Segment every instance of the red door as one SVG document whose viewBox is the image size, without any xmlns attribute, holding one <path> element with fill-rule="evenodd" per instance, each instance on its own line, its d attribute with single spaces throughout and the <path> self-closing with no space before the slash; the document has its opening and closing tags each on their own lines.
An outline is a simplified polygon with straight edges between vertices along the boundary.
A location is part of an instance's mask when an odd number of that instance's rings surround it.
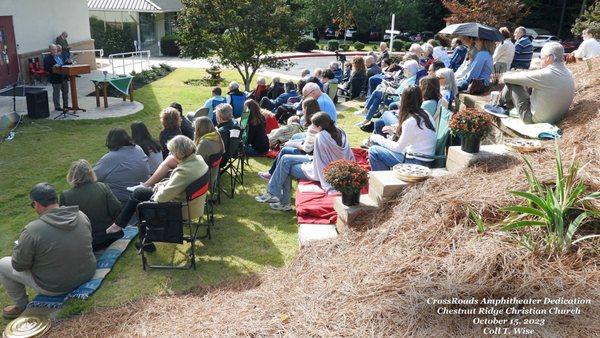
<svg viewBox="0 0 600 338">
<path fill-rule="evenodd" d="M 17 81 L 19 75 L 18 72 L 18 65 L 16 45 L 13 26 L 12 16 L 0 16 L 0 89 L 1 89 Z"/>
</svg>

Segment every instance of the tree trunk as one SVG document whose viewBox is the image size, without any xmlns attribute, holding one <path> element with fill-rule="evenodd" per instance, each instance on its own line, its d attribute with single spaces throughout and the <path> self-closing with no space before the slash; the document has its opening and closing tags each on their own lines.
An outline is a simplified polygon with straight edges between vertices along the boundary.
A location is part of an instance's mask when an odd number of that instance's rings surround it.
<svg viewBox="0 0 600 338">
<path fill-rule="evenodd" d="M 584 11 L 585 12 L 587 5 L 587 0 L 583 0 L 579 15 L 579 16 L 583 15 Z"/>
<path fill-rule="evenodd" d="M 557 35 L 560 39 L 561 35 L 564 22 L 564 18 L 566 9 L 566 6 L 567 0 L 563 0 L 563 4 L 562 8 L 560 21 Z"/>
</svg>

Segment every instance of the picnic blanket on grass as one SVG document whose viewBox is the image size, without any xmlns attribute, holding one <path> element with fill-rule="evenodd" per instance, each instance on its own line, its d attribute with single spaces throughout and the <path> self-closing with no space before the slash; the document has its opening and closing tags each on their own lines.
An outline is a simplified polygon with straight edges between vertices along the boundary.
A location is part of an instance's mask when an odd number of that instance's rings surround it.
<svg viewBox="0 0 600 338">
<path fill-rule="evenodd" d="M 524 136 L 535 139 L 540 139 L 544 140 L 551 139 L 556 139 L 560 138 L 562 131 L 557 126 L 547 123 L 525 124 L 520 118 L 516 117 L 509 117 L 507 118 L 502 118 L 501 123 L 508 128 Z"/>
<path fill-rule="evenodd" d="M 337 220 L 337 214 L 333 208 L 334 199 L 342 194 L 337 193 L 329 195 L 323 190 L 318 182 L 305 180 L 301 180 L 298 185 L 295 198 L 296 212 L 299 224 L 335 224 Z M 368 153 L 365 149 L 357 148 L 351 148 L 357 162 L 367 170 L 371 170 L 368 161 Z M 361 194 L 368 193 L 368 185 L 361 192 Z"/>
<path fill-rule="evenodd" d="M 29 308 L 46 307 L 44 308 L 61 308 L 67 299 L 79 299 L 84 300 L 90 297 L 100 286 L 103 280 L 110 271 L 118 259 L 134 237 L 138 234 L 138 227 L 129 225 L 123 230 L 124 236 L 111 244 L 97 260 L 97 266 L 95 274 L 92 279 L 67 294 L 56 296 L 37 295 L 27 306 Z"/>
</svg>

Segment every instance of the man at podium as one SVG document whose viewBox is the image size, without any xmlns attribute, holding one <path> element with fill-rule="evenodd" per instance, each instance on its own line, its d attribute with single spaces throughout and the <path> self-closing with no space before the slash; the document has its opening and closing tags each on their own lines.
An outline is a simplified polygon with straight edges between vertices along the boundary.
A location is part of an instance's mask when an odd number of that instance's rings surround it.
<svg viewBox="0 0 600 338">
<path fill-rule="evenodd" d="M 67 76 L 57 72 L 58 67 L 64 66 L 64 61 L 61 55 L 58 51 L 57 45 L 51 44 L 49 47 L 49 54 L 44 57 L 44 69 L 49 73 L 48 80 L 52 85 L 53 91 L 53 103 L 56 111 L 62 111 L 68 107 L 68 99 L 69 87 L 67 83 Z M 62 101 L 63 105 L 61 106 L 60 102 L 61 92 L 62 94 Z"/>
</svg>

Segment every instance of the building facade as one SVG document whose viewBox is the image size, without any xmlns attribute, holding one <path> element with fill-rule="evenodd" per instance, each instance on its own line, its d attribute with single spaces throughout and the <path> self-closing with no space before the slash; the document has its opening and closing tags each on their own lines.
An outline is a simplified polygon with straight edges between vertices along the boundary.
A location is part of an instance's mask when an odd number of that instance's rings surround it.
<svg viewBox="0 0 600 338">
<path fill-rule="evenodd" d="M 90 36 L 89 15 L 86 0 L 1 0 L 0 5 L 0 90 L 20 79 L 26 83 L 29 79 L 29 59 L 37 57 L 41 62 L 42 53 L 47 51 L 49 44 L 54 42 L 57 36 L 65 31 L 69 34 L 68 40 L 72 50 L 90 50 L 94 48 L 94 43 Z M 95 66 L 95 54 L 92 52 L 79 55 L 77 61 Z"/>
<path fill-rule="evenodd" d="M 126 23 L 132 23 L 136 25 L 137 33 L 137 38 L 135 42 L 138 50 L 150 50 L 153 55 L 159 55 L 159 42 L 162 37 L 172 32 L 175 26 L 176 18 L 177 14 L 183 7 L 180 0 L 88 0 L 89 16 L 104 21 L 105 25 L 109 25 L 117 27 Z"/>
</svg>

